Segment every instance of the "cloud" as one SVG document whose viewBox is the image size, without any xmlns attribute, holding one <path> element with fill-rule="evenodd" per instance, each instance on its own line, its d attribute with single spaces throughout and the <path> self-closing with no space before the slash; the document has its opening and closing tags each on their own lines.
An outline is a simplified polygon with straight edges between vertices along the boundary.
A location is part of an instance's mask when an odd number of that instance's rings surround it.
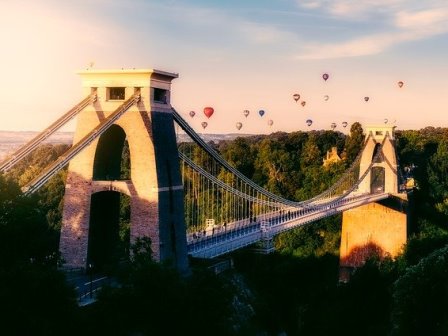
<svg viewBox="0 0 448 336">
<path fill-rule="evenodd" d="M 418 29 L 425 28 L 435 25 L 442 25 L 446 26 L 446 22 L 448 21 L 448 8 L 435 8 L 427 10 L 411 12 L 405 11 L 401 11 L 396 14 L 395 19 L 395 23 L 397 27 L 404 29 Z"/>
<path fill-rule="evenodd" d="M 405 3 L 406 0 L 360 0 L 356 1 L 350 0 L 308 0 L 310 1 L 296 0 L 299 7 L 307 9 L 320 10 L 336 17 L 342 17 L 356 20 L 366 16 L 371 16 L 378 12 L 389 12 L 394 10 Z"/>
<path fill-rule="evenodd" d="M 295 35 L 277 28 L 274 26 L 252 22 L 243 22 L 241 21 L 234 27 L 237 31 L 237 33 L 242 33 L 246 39 L 256 44 L 265 44 L 280 43 L 286 41 L 290 41 L 295 38 Z"/>
<path fill-rule="evenodd" d="M 377 54 L 379 53 L 400 39 L 404 39 L 404 36 L 392 36 L 389 34 L 379 34 L 379 35 L 364 37 L 340 43 L 331 43 L 323 44 L 315 43 L 306 45 L 303 50 L 297 57 L 297 59 L 325 59 L 349 57 L 363 56 Z"/>
<path fill-rule="evenodd" d="M 296 35 L 278 28 L 275 24 L 261 23 L 246 16 L 242 13 L 239 13 L 234 10 L 230 11 L 225 9 L 215 9 L 207 7 L 191 6 L 183 6 L 178 4 L 175 6 L 170 6 L 169 10 L 171 14 L 170 20 L 176 20 L 176 23 L 182 22 L 186 29 L 191 29 L 191 27 L 202 27 L 204 28 L 196 33 L 207 35 L 214 34 L 221 37 L 230 37 L 238 39 L 242 38 L 247 42 L 255 44 L 269 44 L 289 40 Z M 158 5 L 159 10 L 162 8 Z"/>
<path fill-rule="evenodd" d="M 315 43 L 309 44 L 303 47 L 302 51 L 297 54 L 296 58 L 304 60 L 321 59 L 328 59 L 350 57 L 365 56 L 378 54 L 398 44 L 406 42 L 415 41 L 448 32 L 448 27 L 443 28 L 438 27 L 428 28 L 377 34 L 367 36 L 353 39 L 344 42 L 336 43 Z"/>
<path fill-rule="evenodd" d="M 312 5 L 326 11 L 339 18 L 341 25 L 346 25 L 346 16 L 352 16 L 356 14 L 367 16 L 372 14 L 367 10 L 382 10 L 383 16 L 365 20 L 365 24 L 374 32 L 365 33 L 366 30 L 353 31 L 355 37 L 334 43 L 322 42 L 304 43 L 296 59 L 324 59 L 363 56 L 378 54 L 398 44 L 411 41 L 416 41 L 442 34 L 448 33 L 448 5 L 440 1 L 433 1 L 430 5 L 420 5 L 420 9 L 407 9 L 403 0 L 378 0 L 353 2 L 346 0 L 336 0 L 331 2 L 324 0 L 315 0 Z M 409 8 L 413 7 L 414 2 L 410 1 Z M 329 8 L 324 8 L 324 4 L 328 4 Z"/>
<path fill-rule="evenodd" d="M 305 2 L 300 1 L 299 4 L 302 7 L 308 9 L 313 9 L 320 8 L 322 5 L 322 1 L 317 0 L 315 1 L 303 1 Z"/>
</svg>

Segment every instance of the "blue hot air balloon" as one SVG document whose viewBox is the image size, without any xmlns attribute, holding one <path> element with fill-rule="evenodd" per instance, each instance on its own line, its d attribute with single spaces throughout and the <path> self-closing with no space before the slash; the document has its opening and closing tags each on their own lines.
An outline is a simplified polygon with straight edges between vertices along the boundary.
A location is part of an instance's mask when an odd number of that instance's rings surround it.
<svg viewBox="0 0 448 336">
<path fill-rule="evenodd" d="M 265 113 L 265 111 L 263 110 L 259 110 L 259 112 L 258 112 L 261 117 L 263 117 L 263 116 Z"/>
</svg>

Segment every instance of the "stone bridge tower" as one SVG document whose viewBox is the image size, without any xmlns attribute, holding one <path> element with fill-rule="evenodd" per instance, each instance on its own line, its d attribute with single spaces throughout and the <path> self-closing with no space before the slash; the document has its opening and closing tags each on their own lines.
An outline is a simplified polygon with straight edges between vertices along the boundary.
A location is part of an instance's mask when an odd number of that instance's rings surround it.
<svg viewBox="0 0 448 336">
<path fill-rule="evenodd" d="M 109 238 L 118 234 L 117 219 L 119 212 L 120 197 L 127 195 L 130 212 L 130 243 L 141 237 L 150 237 L 151 247 L 156 260 L 170 263 L 182 272 L 186 272 L 188 268 L 186 238 L 183 205 L 183 190 L 179 167 L 179 161 L 170 100 L 171 96 L 171 81 L 179 75 L 153 69 L 95 70 L 90 69 L 80 72 L 83 89 L 86 96 L 93 92 L 97 92 L 97 101 L 79 114 L 74 139 L 74 144 L 94 129 L 136 92 L 140 92 L 140 101 L 132 106 L 111 126 L 73 159 L 69 163 L 64 201 L 63 218 L 60 241 L 60 249 L 66 267 L 84 267 L 92 263 L 95 267 L 113 252 L 114 239 Z M 130 174 L 125 178 L 121 178 L 122 157 L 126 142 L 129 148 Z"/>
<path fill-rule="evenodd" d="M 365 131 L 366 139 L 365 147 L 361 157 L 359 177 L 361 178 L 372 164 L 372 169 L 368 172 L 359 186 L 357 192 L 362 193 L 389 193 L 390 197 L 382 201 L 368 204 L 343 212 L 340 254 L 340 280 L 347 280 L 352 269 L 361 266 L 367 258 L 375 254 L 381 257 L 389 256 L 394 257 L 400 253 L 407 239 L 407 228 L 408 224 L 407 207 L 407 193 L 400 193 L 398 176 L 397 171 L 398 167 L 395 149 L 395 141 L 394 126 L 382 125 L 384 126 L 368 126 Z M 376 155 L 382 146 L 382 151 Z"/>
<path fill-rule="evenodd" d="M 359 186 L 357 191 L 362 192 L 376 193 L 383 192 L 394 194 L 398 193 L 398 187 L 397 160 L 395 150 L 395 137 L 394 130 L 395 126 L 370 126 L 366 127 L 366 141 L 364 150 L 362 154 L 360 165 L 360 178 L 366 172 L 374 159 L 372 170 L 366 176 Z M 382 144 L 382 152 L 379 156 L 375 157 Z"/>
</svg>

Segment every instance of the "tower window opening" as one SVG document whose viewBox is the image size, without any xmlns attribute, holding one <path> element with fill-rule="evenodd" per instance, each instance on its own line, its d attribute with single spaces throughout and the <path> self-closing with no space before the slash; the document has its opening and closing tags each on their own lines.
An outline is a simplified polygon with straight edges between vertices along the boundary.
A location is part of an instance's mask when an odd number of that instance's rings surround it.
<svg viewBox="0 0 448 336">
<path fill-rule="evenodd" d="M 166 104 L 167 102 L 167 90 L 162 89 L 158 88 L 154 88 L 154 102 L 156 102 Z"/>
<path fill-rule="evenodd" d="M 377 131 L 376 130 L 375 135 L 380 136 L 384 135 L 383 134 L 383 132 L 381 131 Z"/>
<path fill-rule="evenodd" d="M 124 100 L 125 98 L 125 88 L 123 87 L 110 87 L 112 88 L 108 88 L 108 99 L 111 100 Z"/>
</svg>

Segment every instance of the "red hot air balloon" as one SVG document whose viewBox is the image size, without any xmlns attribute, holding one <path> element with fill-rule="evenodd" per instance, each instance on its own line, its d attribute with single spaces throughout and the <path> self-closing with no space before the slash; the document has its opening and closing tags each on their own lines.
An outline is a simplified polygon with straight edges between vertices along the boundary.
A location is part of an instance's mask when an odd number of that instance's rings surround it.
<svg viewBox="0 0 448 336">
<path fill-rule="evenodd" d="M 325 101 L 328 101 L 329 100 L 329 96 L 327 95 L 325 95 L 324 98 Z"/>
<path fill-rule="evenodd" d="M 399 81 L 398 84 L 399 87 L 402 88 L 404 84 L 404 82 L 403 81 Z"/>
<path fill-rule="evenodd" d="M 306 101 L 302 101 L 301 104 L 303 107 L 306 105 Z"/>
<path fill-rule="evenodd" d="M 211 107 L 205 107 L 204 109 L 204 113 L 207 118 L 210 118 L 213 114 L 214 113 L 214 109 Z"/>
<path fill-rule="evenodd" d="M 190 117 L 194 117 L 195 115 L 195 111 L 190 111 L 189 113 Z"/>
<path fill-rule="evenodd" d="M 204 121 L 204 122 L 201 123 L 201 125 L 203 128 L 204 130 L 208 125 L 208 123 Z"/>
<path fill-rule="evenodd" d="M 337 126 L 336 123 L 332 123 L 331 126 L 331 127 L 333 131 L 336 127 Z"/>
<path fill-rule="evenodd" d="M 345 128 L 348 124 L 345 120 L 343 123 L 342 121 L 342 126 Z"/>
<path fill-rule="evenodd" d="M 329 76 L 327 73 L 324 73 L 322 76 L 322 77 L 326 82 L 328 80 Z"/>
<path fill-rule="evenodd" d="M 311 119 L 307 119 L 306 122 L 307 126 L 311 126 L 313 122 Z"/>
<path fill-rule="evenodd" d="M 368 102 L 369 101 L 369 97 L 367 96 L 365 97 L 364 98 L 365 102 Z"/>
<path fill-rule="evenodd" d="M 248 110 L 244 110 L 243 113 L 243 114 L 246 118 L 249 114 L 251 112 Z"/>
<path fill-rule="evenodd" d="M 293 95 L 294 100 L 297 102 L 300 98 L 300 94 L 297 94 L 297 93 Z"/>
</svg>

